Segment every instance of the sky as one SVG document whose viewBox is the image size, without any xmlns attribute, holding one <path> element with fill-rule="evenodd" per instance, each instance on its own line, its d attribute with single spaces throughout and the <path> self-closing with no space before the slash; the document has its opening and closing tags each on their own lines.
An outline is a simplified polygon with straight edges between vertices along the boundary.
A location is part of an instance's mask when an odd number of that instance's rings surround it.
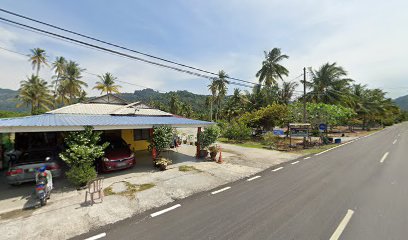
<svg viewBox="0 0 408 240">
<path fill-rule="evenodd" d="M 408 20 L 408 1 L 404 0 L 297 0 L 255 0 L 251 1 L 237 0 L 184 0 L 155 0 L 149 1 L 135 0 L 107 1 L 109 0 L 55 1 L 51 0 L 31 1 L 1 0 L 0 7 L 20 14 L 136 50 L 217 73 L 222 68 L 229 76 L 257 83 L 255 74 L 260 69 L 265 52 L 277 47 L 290 58 L 281 62 L 291 73 L 285 80 L 300 81 L 303 67 L 319 68 L 322 64 L 336 62 L 347 70 L 349 77 L 372 88 L 381 88 L 388 93 L 388 97 L 394 98 L 408 94 L 408 30 L 407 26 Z M 50 63 L 59 55 L 77 62 L 86 70 L 82 79 L 90 86 L 86 89 L 90 96 L 101 94 L 92 88 L 99 79 L 94 74 L 111 73 L 120 80 L 134 84 L 120 83 L 122 92 L 131 92 L 147 87 L 162 91 L 186 90 L 201 94 L 209 94 L 208 89 L 209 80 L 98 51 L 15 27 L 0 21 L 0 88 L 18 89 L 19 83 L 34 72 L 26 56 L 13 53 L 4 49 L 26 54 L 33 48 L 39 47 L 46 50 Z M 72 37 L 73 36 L 0 12 L 1 17 L 60 33 Z M 50 83 L 53 70 L 45 67 L 40 72 L 40 76 Z M 246 90 L 250 88 L 229 85 L 229 94 L 237 87 Z"/>
</svg>

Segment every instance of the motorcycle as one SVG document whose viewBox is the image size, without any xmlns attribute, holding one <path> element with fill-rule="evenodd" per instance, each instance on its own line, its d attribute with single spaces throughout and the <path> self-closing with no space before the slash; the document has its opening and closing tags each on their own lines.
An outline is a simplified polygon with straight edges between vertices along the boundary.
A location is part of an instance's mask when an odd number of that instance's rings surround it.
<svg viewBox="0 0 408 240">
<path fill-rule="evenodd" d="M 36 194 L 37 198 L 40 200 L 41 207 L 42 206 L 46 205 L 48 199 L 50 198 L 51 192 L 49 188 L 47 186 L 48 180 L 47 182 L 47 177 L 40 173 L 36 173 L 39 174 L 39 175 L 36 180 Z"/>
</svg>

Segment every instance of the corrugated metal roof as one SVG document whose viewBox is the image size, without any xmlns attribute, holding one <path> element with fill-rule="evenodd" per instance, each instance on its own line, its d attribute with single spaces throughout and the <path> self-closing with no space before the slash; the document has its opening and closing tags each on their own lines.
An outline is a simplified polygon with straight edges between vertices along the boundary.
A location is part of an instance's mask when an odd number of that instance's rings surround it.
<svg viewBox="0 0 408 240">
<path fill-rule="evenodd" d="M 95 115 L 105 115 L 109 114 L 120 115 L 132 115 L 155 116 L 171 116 L 172 114 L 156 109 L 151 108 L 139 102 L 136 102 L 131 104 L 125 105 L 110 104 L 96 103 L 79 103 L 67 106 L 47 112 L 54 114 L 72 114 Z"/>
<path fill-rule="evenodd" d="M 126 129 L 149 128 L 156 125 L 169 125 L 175 127 L 197 127 L 210 125 L 214 123 L 171 116 L 128 116 L 106 115 L 92 115 L 70 114 L 43 114 L 39 115 L 15 118 L 8 118 L 0 119 L 0 132 L 17 132 L 52 131 L 65 131 L 82 130 L 84 126 L 93 126 L 96 130 L 119 129 Z"/>
</svg>

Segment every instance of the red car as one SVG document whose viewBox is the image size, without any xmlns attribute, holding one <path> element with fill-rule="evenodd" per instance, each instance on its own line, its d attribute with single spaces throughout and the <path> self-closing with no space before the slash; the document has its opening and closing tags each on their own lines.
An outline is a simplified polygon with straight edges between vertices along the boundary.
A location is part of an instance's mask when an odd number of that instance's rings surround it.
<svg viewBox="0 0 408 240">
<path fill-rule="evenodd" d="M 105 154 L 102 158 L 97 161 L 96 165 L 99 172 L 108 172 L 132 167 L 136 164 L 134 153 L 130 150 L 129 146 L 122 138 L 118 137 L 102 137 L 102 142 L 109 142 L 109 146 L 105 150 Z"/>
</svg>

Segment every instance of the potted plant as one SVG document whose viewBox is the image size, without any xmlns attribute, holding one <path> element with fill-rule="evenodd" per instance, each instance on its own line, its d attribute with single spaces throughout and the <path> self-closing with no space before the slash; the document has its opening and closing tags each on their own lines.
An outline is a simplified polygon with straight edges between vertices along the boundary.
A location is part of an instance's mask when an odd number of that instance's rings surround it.
<svg viewBox="0 0 408 240">
<path fill-rule="evenodd" d="M 220 149 L 219 146 L 215 145 L 209 147 L 210 156 L 212 161 L 216 161 L 216 157 Z"/>
<path fill-rule="evenodd" d="M 199 135 L 198 139 L 198 143 L 199 143 L 201 148 L 200 151 L 199 156 L 200 158 L 204 158 L 208 156 L 208 147 L 216 141 L 220 134 L 220 129 L 215 125 L 207 128 L 202 132 Z"/>
<path fill-rule="evenodd" d="M 160 169 L 159 170 L 163 171 L 167 169 L 167 166 L 171 164 L 173 162 L 169 159 L 165 158 L 158 158 L 154 160 L 155 166 Z"/>
</svg>

